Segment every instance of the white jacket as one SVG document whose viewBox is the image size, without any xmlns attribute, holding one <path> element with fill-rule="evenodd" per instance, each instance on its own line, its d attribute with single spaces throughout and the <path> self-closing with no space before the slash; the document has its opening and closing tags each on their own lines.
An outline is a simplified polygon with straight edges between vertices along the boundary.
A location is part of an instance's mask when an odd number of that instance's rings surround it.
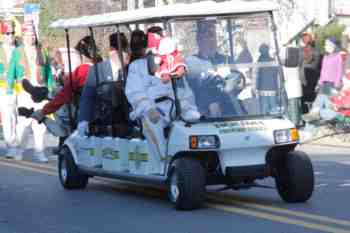
<svg viewBox="0 0 350 233">
<path fill-rule="evenodd" d="M 149 75 L 147 65 L 147 60 L 143 58 L 144 59 L 139 59 L 133 62 L 129 65 L 128 75 L 126 84 L 125 93 L 127 97 L 129 102 L 133 106 L 133 111 L 130 115 L 131 119 L 141 118 L 147 114 L 149 110 L 153 108 L 159 110 L 163 113 L 165 117 L 169 119 L 169 113 L 171 106 L 171 101 L 164 101 L 156 104 L 155 101 L 157 98 L 167 96 L 174 99 L 173 91 L 172 89 L 171 82 L 164 83 L 158 78 L 154 76 Z"/>
<path fill-rule="evenodd" d="M 285 84 L 285 88 L 287 93 L 288 99 L 297 98 L 298 98 L 302 97 L 303 93 L 302 92 L 302 85 L 301 81 L 299 77 L 299 72 L 298 67 L 296 68 L 288 68 L 284 67 Z"/>
</svg>

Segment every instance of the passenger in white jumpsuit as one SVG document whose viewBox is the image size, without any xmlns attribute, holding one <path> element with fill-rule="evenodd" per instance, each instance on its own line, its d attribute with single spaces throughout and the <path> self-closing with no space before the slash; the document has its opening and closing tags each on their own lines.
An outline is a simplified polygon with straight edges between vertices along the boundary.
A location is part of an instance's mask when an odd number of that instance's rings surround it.
<svg viewBox="0 0 350 233">
<path fill-rule="evenodd" d="M 130 115 L 132 119 L 141 119 L 143 129 L 143 133 L 147 140 L 153 167 L 153 173 L 159 174 L 163 173 L 163 165 L 162 160 L 165 156 L 166 144 L 163 129 L 169 124 L 170 120 L 171 100 L 166 100 L 160 101 L 162 97 L 168 97 L 174 100 L 174 97 L 171 82 L 163 83 L 159 78 L 152 76 L 148 73 L 147 60 L 143 58 L 135 61 L 129 65 L 129 68 L 125 91 L 127 97 L 134 110 Z"/>
<path fill-rule="evenodd" d="M 17 103 L 16 93 L 8 88 L 8 73 L 10 66 L 11 61 L 15 47 L 14 23 L 10 20 L 4 21 L 5 29 L 3 32 L 3 42 L 0 46 L 0 93 L 1 97 L 0 106 L 3 134 L 6 146 L 7 151 L 6 156 L 10 158 L 15 157 L 16 159 L 16 152 L 15 148 L 16 144 L 16 101 Z"/>
<path fill-rule="evenodd" d="M 28 141 L 30 134 L 32 128 L 34 139 L 34 151 L 33 160 L 40 162 L 49 162 L 44 152 L 44 139 L 46 131 L 46 128 L 44 124 L 39 124 L 36 120 L 31 118 L 26 118 L 21 116 L 18 117 L 17 132 L 17 138 L 19 149 L 18 154 L 19 156 L 23 155 L 24 149 Z M 37 57 L 38 53 L 35 44 L 35 35 L 31 28 L 33 28 L 28 26 L 26 31 L 23 32 L 23 38 L 24 48 L 26 59 L 28 63 L 28 70 L 26 73 L 27 77 L 24 77 L 31 81 L 31 85 L 38 86 L 43 85 L 42 77 L 40 70 L 40 64 L 38 64 Z M 29 108 L 34 108 L 34 110 L 42 109 L 47 102 L 45 101 L 38 103 L 34 103 L 28 93 L 23 91 L 18 94 L 18 107 L 23 106 Z"/>
</svg>

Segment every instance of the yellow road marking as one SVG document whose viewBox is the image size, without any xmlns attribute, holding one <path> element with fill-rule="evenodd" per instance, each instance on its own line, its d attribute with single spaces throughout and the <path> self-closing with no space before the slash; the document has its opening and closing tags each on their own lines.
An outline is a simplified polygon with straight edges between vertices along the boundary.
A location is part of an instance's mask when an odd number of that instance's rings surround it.
<svg viewBox="0 0 350 233">
<path fill-rule="evenodd" d="M 32 163 L 34 162 L 24 161 L 18 161 L 10 159 L 2 158 L 0 158 L 0 163 L 3 164 L 3 163 L 10 164 L 17 164 L 31 167 L 40 168 L 48 169 L 53 170 L 56 168 L 49 164 Z"/>
<path fill-rule="evenodd" d="M 336 225 L 350 226 L 350 221 L 340 220 L 323 216 L 315 215 L 297 211 L 294 211 L 277 207 L 267 206 L 261 204 L 248 202 L 248 200 L 238 199 L 234 199 L 234 196 L 224 195 L 216 195 L 215 197 L 211 194 L 207 195 L 209 202 L 205 205 L 211 208 L 237 214 L 249 216 L 281 223 L 299 226 L 324 232 L 335 233 L 350 233 L 350 230 L 342 229 L 325 225 L 324 224 L 331 223 L 338 224 Z M 91 183 L 107 185 L 109 186 L 112 184 L 113 189 L 120 191 L 134 191 L 155 197 L 160 197 L 161 195 L 151 190 L 146 190 L 142 188 L 131 190 L 131 187 L 126 184 L 117 182 L 117 186 L 110 183 L 115 180 L 102 178 L 94 178 Z M 2 165 L 20 169 L 32 171 L 53 176 L 57 176 L 57 170 L 52 167 L 46 166 L 38 166 L 39 168 L 34 167 L 38 165 L 25 166 L 26 163 L 31 164 L 27 162 L 19 164 L 8 162 L 0 161 L 1 166 Z M 316 220 L 321 222 L 322 224 L 314 223 L 296 219 L 285 216 L 281 216 L 276 214 L 285 214 L 298 217 L 305 218 L 304 220 Z M 269 213 L 258 211 L 259 210 L 274 212 L 276 213 Z M 248 208 L 259 209 L 257 210 L 246 209 Z M 161 189 L 157 189 L 157 191 L 165 191 Z"/>
<path fill-rule="evenodd" d="M 47 170 L 42 170 L 42 167 L 41 169 L 33 167 L 29 166 L 31 167 L 25 167 L 22 165 L 14 163 L 5 162 L 1 161 L 0 164 L 6 166 L 20 169 L 25 170 L 32 171 L 53 176 L 57 176 L 57 172 L 55 172 Z"/>
<path fill-rule="evenodd" d="M 317 230 L 322 232 L 337 233 L 350 233 L 350 230 L 345 230 L 320 224 L 305 222 L 307 221 L 298 220 L 286 217 L 270 214 L 241 208 L 216 204 L 206 204 L 206 206 L 219 210 L 221 210 L 242 215 L 250 216 L 275 222 L 283 223 L 293 225 L 299 226 L 310 229 Z"/>
<path fill-rule="evenodd" d="M 237 199 L 233 196 L 218 194 L 214 196 L 209 194 L 208 197 L 213 200 L 217 202 L 218 201 L 222 202 L 223 201 L 227 202 L 231 204 L 239 205 L 239 206 L 257 209 L 283 214 L 304 218 L 308 218 L 309 219 L 318 221 L 331 223 L 339 225 L 348 226 L 350 226 L 350 221 L 336 219 L 324 216 L 311 214 L 303 212 L 286 209 L 278 207 L 263 205 L 264 204 L 253 203 L 246 201 L 238 199 Z"/>
</svg>

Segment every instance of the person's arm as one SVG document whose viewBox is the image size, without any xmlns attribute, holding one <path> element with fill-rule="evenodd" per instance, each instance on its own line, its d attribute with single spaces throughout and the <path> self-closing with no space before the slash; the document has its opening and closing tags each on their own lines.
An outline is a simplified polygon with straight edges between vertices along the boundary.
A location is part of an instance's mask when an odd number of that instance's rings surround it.
<svg viewBox="0 0 350 233">
<path fill-rule="evenodd" d="M 74 95 L 74 93 L 84 86 L 88 73 L 88 71 L 89 67 L 87 66 L 82 65 L 77 67 L 72 74 L 72 83 L 70 81 L 69 77 L 67 77 L 63 87 L 55 96 L 52 100 L 43 107 L 42 112 L 45 116 L 46 115 L 56 112 L 59 108 L 65 104 L 68 104 L 72 102 Z M 72 88 L 71 87 L 72 84 Z"/>
<path fill-rule="evenodd" d="M 337 70 L 336 71 L 334 79 L 334 83 L 336 88 L 337 88 L 341 87 L 343 74 L 344 72 L 344 67 L 342 58 L 340 54 L 338 54 L 337 58 L 337 62 L 336 67 L 333 68 Z"/>
<path fill-rule="evenodd" d="M 7 76 L 7 93 L 12 95 L 16 81 L 17 80 L 24 77 L 25 75 L 25 70 L 28 65 L 24 56 L 24 52 L 20 52 L 19 48 L 15 48 L 12 52 L 9 66 Z"/>
<path fill-rule="evenodd" d="M 326 74 L 325 76 L 326 72 L 326 68 L 327 69 L 329 68 L 325 66 L 327 65 L 325 65 L 327 57 L 325 57 L 327 56 L 323 57 L 321 70 L 320 77 L 320 78 L 318 82 L 318 86 L 320 86 L 323 84 Z"/>
<path fill-rule="evenodd" d="M 70 89 L 70 87 L 68 87 L 65 85 L 55 96 L 49 103 L 45 104 L 42 110 L 43 115 L 47 115 L 55 112 L 62 106 L 65 104 L 69 104 L 71 102 L 72 96 Z"/>
<path fill-rule="evenodd" d="M 11 60 L 10 61 L 8 68 L 7 75 L 7 94 L 13 94 L 13 91 L 16 78 L 16 62 L 15 60 L 19 59 L 18 54 L 16 59 L 15 56 L 16 56 L 15 53 L 17 52 L 13 51 Z"/>
<path fill-rule="evenodd" d="M 156 108 L 154 101 L 149 98 L 146 91 L 147 89 L 145 77 L 145 73 L 147 72 L 147 66 L 144 65 L 145 60 L 138 60 L 129 65 L 128 77 L 127 79 L 125 91 L 128 100 L 132 106 L 136 115 L 136 117 L 140 117 L 146 114 L 152 109 Z"/>
<path fill-rule="evenodd" d="M 311 64 L 310 64 L 314 69 L 318 69 L 320 64 L 321 58 L 321 54 L 318 48 L 314 48 L 313 51 L 313 59 Z"/>
</svg>

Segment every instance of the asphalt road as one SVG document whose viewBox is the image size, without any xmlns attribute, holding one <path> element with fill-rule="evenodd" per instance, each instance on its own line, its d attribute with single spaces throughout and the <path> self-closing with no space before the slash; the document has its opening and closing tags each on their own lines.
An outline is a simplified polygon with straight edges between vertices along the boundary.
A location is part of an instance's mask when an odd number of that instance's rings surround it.
<svg viewBox="0 0 350 233">
<path fill-rule="evenodd" d="M 279 197 L 276 190 L 264 189 L 254 189 L 239 191 L 209 192 L 205 206 L 201 209 L 187 212 L 176 211 L 167 199 L 165 191 L 159 188 L 106 179 L 95 178 L 90 180 L 88 187 L 82 191 L 68 191 L 63 189 L 58 180 L 56 169 L 53 165 L 54 161 L 49 164 L 41 165 L 28 162 L 16 162 L 0 158 L 0 233 L 159 233 L 266 233 L 300 233 L 319 232 L 350 233 L 350 194 L 350 148 L 321 147 L 308 145 L 300 148 L 310 154 L 313 161 L 316 178 L 316 187 L 313 197 L 309 202 L 301 204 L 285 204 Z M 273 185 L 273 180 L 265 180 L 263 184 Z"/>
</svg>

